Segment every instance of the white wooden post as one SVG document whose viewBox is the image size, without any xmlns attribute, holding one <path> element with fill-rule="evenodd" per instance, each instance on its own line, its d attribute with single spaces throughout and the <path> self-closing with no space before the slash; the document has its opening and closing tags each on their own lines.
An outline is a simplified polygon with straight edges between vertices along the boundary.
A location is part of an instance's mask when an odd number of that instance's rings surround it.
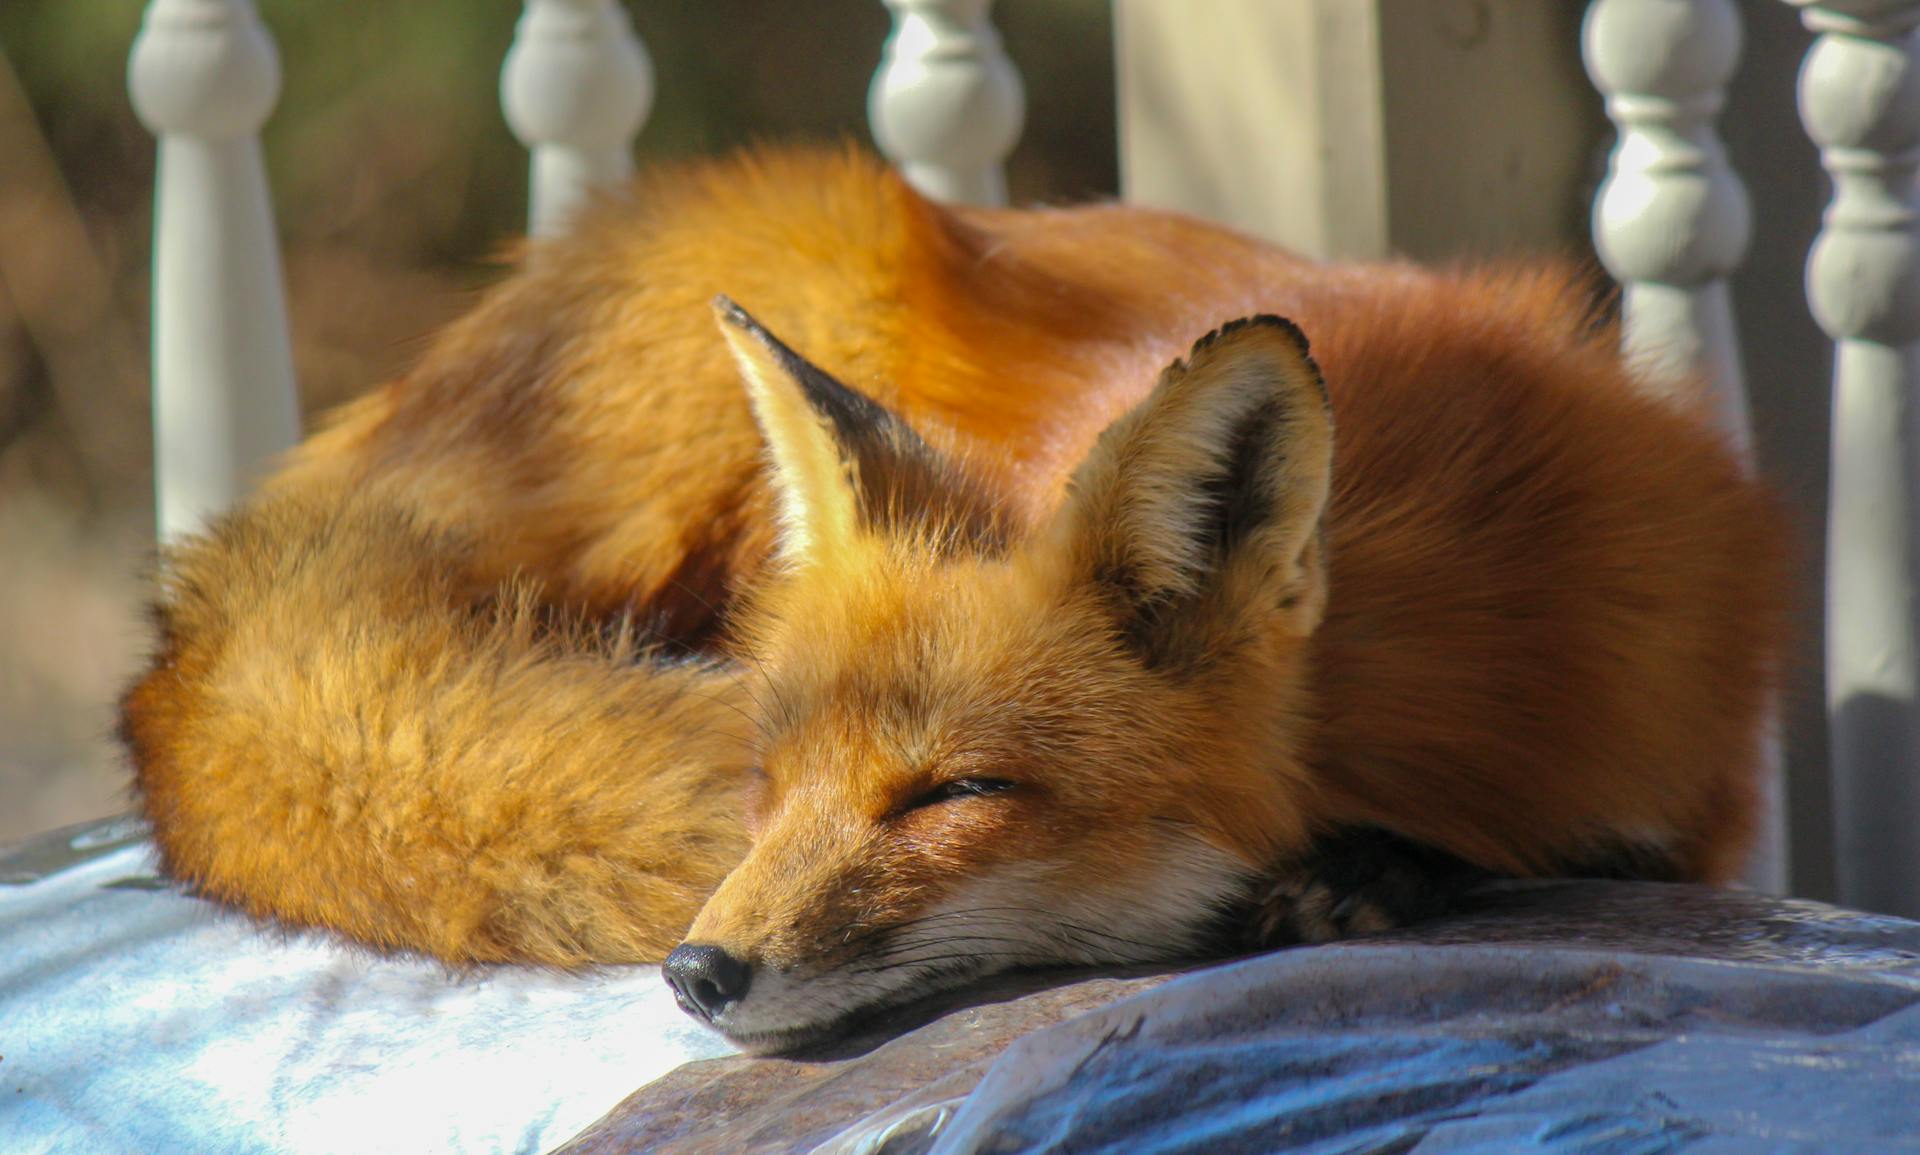
<svg viewBox="0 0 1920 1155">
<path fill-rule="evenodd" d="M 1734 0 L 1594 0 L 1587 9 L 1582 38 L 1586 66 L 1619 133 L 1594 209 L 1592 233 L 1603 264 L 1623 288 L 1623 354 L 1646 381 L 1685 387 L 1702 380 L 1711 388 L 1720 423 L 1753 464 L 1751 423 L 1728 279 L 1745 257 L 1751 234 L 1751 213 L 1745 188 L 1727 159 L 1714 125 L 1740 56 L 1743 26 Z M 1781 747 L 1776 733 L 1765 742 L 1763 824 L 1745 880 L 1757 889 L 1782 894 L 1789 888 L 1789 854 Z"/>
<path fill-rule="evenodd" d="M 869 116 L 876 143 L 917 189 L 938 200 L 1000 206 L 1008 200 L 1003 165 L 1020 136 L 1025 114 L 1024 86 L 989 19 L 990 0 L 885 0 L 895 21 L 869 92 Z"/>
<path fill-rule="evenodd" d="M 159 138 L 153 264 L 153 384 L 158 520 L 163 541 L 192 532 L 242 496 L 272 456 L 292 445 L 299 437 L 299 417 L 276 236 L 258 134 L 278 98 L 280 75 L 277 53 L 250 0 L 150 0 L 129 61 L 129 89 L 136 113 Z"/>
<path fill-rule="evenodd" d="M 526 0 L 501 74 L 501 100 L 508 124 L 520 142 L 532 151 L 528 232 L 537 237 L 559 233 L 593 187 L 618 184 L 633 175 L 632 146 L 650 110 L 654 93 L 654 68 L 624 8 L 613 0 Z"/>
<path fill-rule="evenodd" d="M 1580 231 L 1572 215 L 1590 192 L 1592 92 L 1567 50 L 1582 9 L 1553 0 L 1113 0 L 1121 190 L 1126 201 L 1215 219 L 1315 258 L 1452 260 L 1568 248 Z"/>
<path fill-rule="evenodd" d="M 1744 448 L 1750 448 L 1751 434 L 1737 337 L 1726 278 L 1741 264 L 1751 235 L 1751 217 L 1746 190 L 1728 162 L 1714 126 L 1741 49 L 1741 21 L 1734 0 L 1597 0 L 1589 6 L 1583 31 L 1583 58 L 1620 134 L 1596 202 L 1593 223 L 1596 248 L 1607 269 L 1623 287 L 1624 344 L 1628 358 L 1648 379 L 1682 381 L 1704 377 L 1714 390 L 1721 420 Z"/>
<path fill-rule="evenodd" d="M 1828 550 L 1827 685 L 1831 730 L 1839 898 L 1850 905 L 1920 917 L 1920 704 L 1916 704 L 1915 525 L 1920 470 L 1913 389 L 1920 380 L 1920 264 L 1915 263 L 1916 166 L 1920 164 L 1920 76 L 1914 55 L 1920 3 L 1913 0 L 1792 0 L 1817 36 L 1802 66 L 1799 95 L 1802 119 L 1833 182 L 1833 195 L 1806 268 L 1809 302 L 1818 324 L 1836 341 Z"/>
</svg>

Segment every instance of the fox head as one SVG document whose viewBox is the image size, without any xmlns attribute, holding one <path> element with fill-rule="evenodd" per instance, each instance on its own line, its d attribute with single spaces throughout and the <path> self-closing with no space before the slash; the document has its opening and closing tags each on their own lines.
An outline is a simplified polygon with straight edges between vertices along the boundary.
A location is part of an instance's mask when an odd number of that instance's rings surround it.
<svg viewBox="0 0 1920 1155">
<path fill-rule="evenodd" d="M 850 1018 L 1017 965 L 1141 963 L 1194 953 L 1265 865 L 1304 842 L 1304 662 L 1326 600 L 1320 526 L 1328 495 L 1332 434 L 1325 389 L 1299 330 L 1277 317 L 1254 317 L 1221 326 L 1163 373 L 1148 398 L 1105 431 L 1072 476 L 1065 504 L 1038 525 L 1016 525 L 968 471 L 889 411 L 807 362 L 728 301 L 717 309 L 766 439 L 781 529 L 775 571 L 739 629 L 747 690 L 760 707 L 761 755 L 749 854 L 711 897 L 665 968 L 683 1007 L 750 1050 L 779 1050 L 835 1034 Z"/>
</svg>

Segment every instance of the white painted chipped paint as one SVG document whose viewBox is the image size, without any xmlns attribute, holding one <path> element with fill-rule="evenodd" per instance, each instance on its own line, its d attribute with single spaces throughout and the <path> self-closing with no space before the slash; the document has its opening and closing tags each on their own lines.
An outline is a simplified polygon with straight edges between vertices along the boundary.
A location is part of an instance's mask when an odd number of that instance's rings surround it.
<svg viewBox="0 0 1920 1155">
<path fill-rule="evenodd" d="M 1920 78 L 1915 53 L 1920 4 L 1909 0 L 1793 1 L 1817 37 L 1802 66 L 1799 91 L 1802 118 L 1835 188 L 1807 266 L 1807 288 L 1812 314 L 1836 344 L 1828 534 L 1827 689 L 1831 728 L 1839 899 L 1848 904 L 1910 916 L 1920 915 L 1920 704 L 1916 702 L 1915 517 L 1920 465 L 1912 407 L 1920 372 L 1920 264 L 1915 261 L 1916 166 L 1920 166 Z"/>
<path fill-rule="evenodd" d="M 940 201 L 1002 206 L 1007 199 L 1003 165 L 1020 136 L 1025 116 L 1025 89 L 989 18 L 990 0 L 885 0 L 895 22 L 869 93 L 869 116 L 876 143 L 916 188 Z"/>
<path fill-rule="evenodd" d="M 613 0 L 527 0 L 501 73 L 501 102 L 510 129 L 531 152 L 529 232 L 536 237 L 560 232 L 594 188 L 620 184 L 633 174 L 632 146 L 652 106 L 654 87 L 653 65 L 624 8 Z"/>
<path fill-rule="evenodd" d="M 129 88 L 136 113 L 159 138 L 154 244 L 153 396 L 158 520 L 163 540 L 191 533 L 244 495 L 250 485 L 299 435 L 299 416 L 276 234 L 258 135 L 280 92 L 278 55 L 250 0 L 151 0 L 129 61 Z"/>
</svg>

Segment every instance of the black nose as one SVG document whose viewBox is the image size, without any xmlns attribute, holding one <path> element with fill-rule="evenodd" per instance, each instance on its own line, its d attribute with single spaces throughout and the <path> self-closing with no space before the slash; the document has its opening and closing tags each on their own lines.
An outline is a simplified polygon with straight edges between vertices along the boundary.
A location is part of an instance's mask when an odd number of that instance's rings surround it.
<svg viewBox="0 0 1920 1155">
<path fill-rule="evenodd" d="M 706 1021 L 712 1021 L 723 1009 L 743 996 L 749 987 L 752 973 L 750 966 L 717 946 L 682 944 L 668 955 L 663 965 L 664 976 L 672 988 L 682 1010 Z"/>
</svg>

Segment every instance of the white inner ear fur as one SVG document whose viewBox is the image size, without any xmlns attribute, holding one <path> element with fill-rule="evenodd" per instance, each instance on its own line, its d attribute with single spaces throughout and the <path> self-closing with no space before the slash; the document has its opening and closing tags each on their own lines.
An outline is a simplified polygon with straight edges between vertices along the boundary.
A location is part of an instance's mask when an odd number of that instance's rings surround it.
<svg viewBox="0 0 1920 1155">
<path fill-rule="evenodd" d="M 1294 336 L 1274 326 L 1252 325 L 1235 329 L 1197 347 L 1189 363 L 1170 368 L 1145 402 L 1112 424 L 1080 467 L 1066 514 L 1068 539 L 1090 561 L 1121 561 L 1135 587 L 1189 597 L 1215 579 L 1204 520 L 1218 512 L 1209 489 L 1234 469 L 1238 433 L 1266 407 L 1278 411 L 1275 443 L 1263 447 L 1253 469 L 1275 506 L 1241 546 L 1287 567 L 1290 581 L 1312 576 L 1319 524 L 1330 489 L 1332 426 L 1317 373 Z"/>
<path fill-rule="evenodd" d="M 826 547 L 850 540 L 857 523 L 857 505 L 845 463 L 826 419 L 809 404 L 802 390 L 763 343 L 723 319 L 720 326 L 738 365 L 768 451 L 769 477 L 777 499 L 779 556 L 791 563 L 802 562 Z"/>
</svg>

